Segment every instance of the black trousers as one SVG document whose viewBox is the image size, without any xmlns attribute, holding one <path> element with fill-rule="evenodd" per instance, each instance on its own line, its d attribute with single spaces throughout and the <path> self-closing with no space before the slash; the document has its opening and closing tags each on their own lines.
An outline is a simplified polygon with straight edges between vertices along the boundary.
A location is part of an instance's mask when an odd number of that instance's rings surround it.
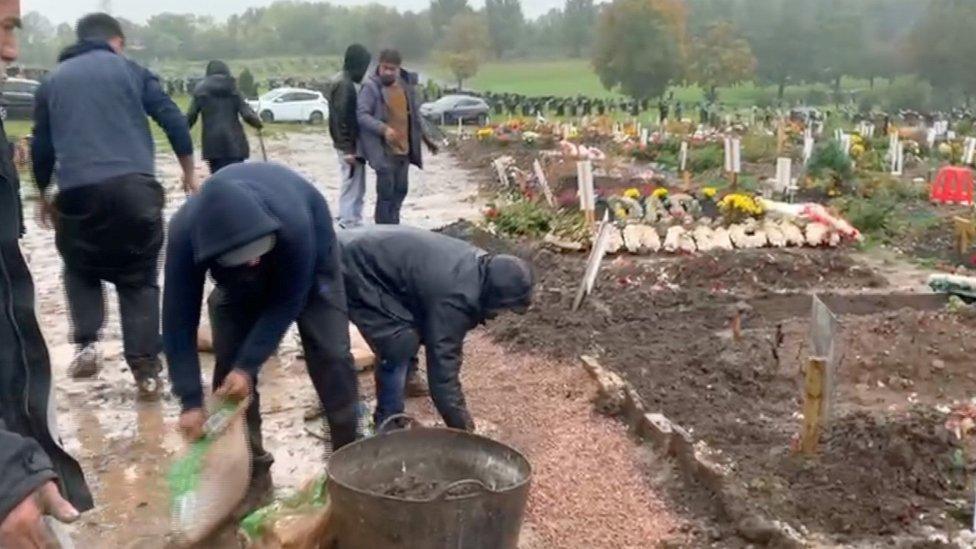
<svg viewBox="0 0 976 549">
<path fill-rule="evenodd" d="M 63 191 L 57 196 L 56 244 L 64 262 L 64 284 L 73 327 L 72 341 L 80 346 L 97 341 L 105 319 L 105 299 L 103 282 L 115 284 L 118 294 L 126 360 L 136 375 L 147 368 L 157 371 L 161 368 L 158 356 L 161 350 L 158 272 L 158 259 L 163 240 L 163 219 L 164 193 L 159 183 L 150 175 L 132 174 L 97 184 Z"/>
<path fill-rule="evenodd" d="M 410 163 L 407 156 L 395 156 L 390 159 L 388 167 L 377 171 L 377 200 L 375 212 L 375 224 L 399 224 L 402 205 L 408 193 L 409 187 L 409 169 Z"/>
<path fill-rule="evenodd" d="M 344 287 L 340 277 L 338 282 L 320 279 L 298 321 L 298 326 L 305 355 L 307 371 L 325 412 L 330 429 L 333 451 L 355 440 L 359 434 L 359 398 L 358 381 L 354 367 L 349 338 L 349 324 Z M 218 387 L 233 368 L 237 353 L 264 308 L 252 299 L 237 298 L 219 286 L 210 295 L 208 302 L 216 361 L 212 387 Z M 261 431 L 260 396 L 255 378 L 252 401 L 246 415 L 255 473 L 266 471 L 273 462 L 273 457 L 265 450 Z"/>
<path fill-rule="evenodd" d="M 218 158 L 214 159 L 205 159 L 210 169 L 211 174 L 215 173 L 221 169 L 232 164 L 241 163 L 246 160 L 242 158 Z"/>
</svg>

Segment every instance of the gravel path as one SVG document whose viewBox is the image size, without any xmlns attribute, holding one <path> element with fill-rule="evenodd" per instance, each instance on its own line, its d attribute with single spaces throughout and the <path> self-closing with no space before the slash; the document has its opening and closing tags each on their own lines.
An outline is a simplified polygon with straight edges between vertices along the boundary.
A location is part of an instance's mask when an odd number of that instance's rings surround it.
<svg viewBox="0 0 976 549">
<path fill-rule="evenodd" d="M 623 423 L 594 413 L 591 401 L 596 388 L 583 369 L 574 364 L 561 364 L 537 357 L 506 352 L 480 331 L 471 335 L 466 343 L 463 379 L 466 395 L 480 432 L 515 446 L 527 456 L 533 467 L 534 479 L 529 502 L 528 520 L 522 541 L 524 549 L 559 548 L 646 548 L 658 546 L 667 541 L 681 545 L 681 519 L 673 514 L 649 484 L 643 452 L 629 437 Z M 424 419 L 435 415 L 428 400 L 411 400 L 414 414 Z"/>
</svg>

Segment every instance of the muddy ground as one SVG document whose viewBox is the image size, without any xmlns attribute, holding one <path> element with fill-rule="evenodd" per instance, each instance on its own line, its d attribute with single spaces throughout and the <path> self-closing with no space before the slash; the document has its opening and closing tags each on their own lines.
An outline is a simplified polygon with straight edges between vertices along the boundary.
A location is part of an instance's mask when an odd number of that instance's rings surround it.
<svg viewBox="0 0 976 549">
<path fill-rule="evenodd" d="M 877 270 L 843 250 L 762 250 L 646 260 L 608 257 L 594 293 L 576 314 L 569 310 L 583 271 L 583 257 L 562 255 L 522 244 L 505 248 L 533 256 L 540 277 L 536 303 L 528 314 L 489 326 L 489 333 L 510 348 L 545 353 L 566 361 L 586 352 L 620 373 L 637 389 L 651 411 L 660 411 L 717 450 L 767 516 L 782 519 L 814 540 L 845 544 L 885 543 L 898 535 L 922 532 L 927 527 L 949 532 L 964 528 L 968 519 L 957 508 L 967 499 L 966 478 L 974 463 L 958 455 L 960 446 L 943 426 L 948 405 L 969 399 L 976 389 L 976 374 L 971 371 L 971 356 L 976 347 L 969 337 L 976 323 L 972 316 L 941 311 L 889 310 L 870 315 L 842 317 L 841 355 L 832 420 L 817 459 L 799 458 L 791 449 L 800 425 L 802 366 L 809 355 L 809 300 L 800 297 L 812 292 L 848 293 L 917 290 L 916 271 L 909 269 L 911 288 L 893 287 Z M 746 303 L 743 340 L 733 342 L 728 327 L 734 310 Z M 493 240 L 481 237 L 484 246 Z"/>
<path fill-rule="evenodd" d="M 469 342 L 464 381 L 480 431 L 523 450 L 536 469 L 522 544 L 527 549 L 574 547 L 650 547 L 667 542 L 674 546 L 703 546 L 695 539 L 713 538 L 704 522 L 687 519 L 691 512 L 667 496 L 680 491 L 672 480 L 669 464 L 657 462 L 649 452 L 633 443 L 620 422 L 594 414 L 591 402 L 593 387 L 575 360 L 565 362 L 509 353 L 482 334 L 474 334 Z M 60 260 L 54 251 L 53 235 L 31 223 L 23 247 L 29 257 L 38 292 L 38 312 L 52 355 L 60 431 L 66 447 L 80 459 L 94 493 L 97 507 L 69 529 L 78 548 L 163 547 L 169 524 L 165 476 L 171 462 L 185 445 L 175 430 L 179 406 L 168 396 L 159 404 L 137 403 L 131 377 L 121 357 L 121 339 L 115 293 L 108 287 L 109 318 L 103 335 L 104 367 L 96 380 L 73 381 L 65 375 L 74 350 L 68 340 L 69 328 L 60 277 Z M 279 352 L 262 370 L 261 382 L 265 444 L 275 455 L 273 474 L 279 493 L 298 487 L 309 478 L 322 472 L 325 454 L 319 421 L 306 422 L 303 416 L 315 400 L 295 341 L 288 337 Z M 450 156 L 428 158 L 427 172 L 416 178 L 403 214 L 407 223 L 432 227 L 477 214 L 479 207 L 477 181 Z M 322 131 L 301 130 L 267 139 L 269 156 L 295 167 L 313 179 L 334 206 L 338 188 L 335 155 Z M 183 202 L 174 161 L 161 155 L 157 166 L 167 191 L 168 216 Z M 422 399 L 410 402 L 410 411 L 426 422 L 435 421 L 430 403 Z M 369 399 L 373 388 L 368 373 L 361 376 L 364 398 Z M 212 368 L 212 356 L 202 354 L 205 378 Z"/>
</svg>

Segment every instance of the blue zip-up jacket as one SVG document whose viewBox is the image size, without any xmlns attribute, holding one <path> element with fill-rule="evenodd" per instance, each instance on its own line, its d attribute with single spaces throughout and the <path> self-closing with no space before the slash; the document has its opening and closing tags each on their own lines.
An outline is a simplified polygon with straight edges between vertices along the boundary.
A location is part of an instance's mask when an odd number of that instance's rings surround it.
<svg viewBox="0 0 976 549">
<path fill-rule="evenodd" d="M 157 77 L 147 69 L 113 51 L 105 41 L 82 41 L 64 50 L 59 59 L 60 63 L 44 81 L 36 92 L 32 152 L 34 179 L 42 191 L 48 187 L 56 169 L 58 186 L 62 190 L 100 183 L 123 175 L 140 174 L 155 176 L 154 144 L 146 114 L 163 128 L 176 155 L 181 157 L 192 155 L 193 145 L 185 117 L 163 89 Z"/>
<path fill-rule="evenodd" d="M 174 394 L 180 399 L 184 410 L 201 406 L 203 398 L 197 349 L 197 336 L 205 278 L 209 270 L 219 287 L 238 299 L 260 306 L 263 310 L 237 354 L 234 366 L 256 375 L 262 365 L 275 351 L 290 324 L 295 321 L 303 310 L 320 274 L 327 280 L 341 277 L 341 268 L 331 254 L 337 240 L 326 200 L 311 184 L 298 174 L 279 164 L 252 162 L 232 165 L 219 171 L 204 184 L 201 193 L 190 198 L 171 219 L 166 256 L 163 308 L 163 340 Z M 276 245 L 256 267 L 221 268 L 216 262 L 216 257 L 272 233 L 277 235 Z"/>
</svg>

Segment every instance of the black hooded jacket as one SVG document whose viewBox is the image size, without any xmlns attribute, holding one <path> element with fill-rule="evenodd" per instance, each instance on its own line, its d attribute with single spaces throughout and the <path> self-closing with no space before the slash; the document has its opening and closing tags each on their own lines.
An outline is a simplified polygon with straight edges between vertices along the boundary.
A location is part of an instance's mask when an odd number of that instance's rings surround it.
<svg viewBox="0 0 976 549">
<path fill-rule="evenodd" d="M 206 78 L 197 86 L 187 115 L 188 124 L 192 127 L 196 122 L 198 116 L 202 115 L 203 121 L 202 140 L 203 158 L 208 160 L 217 159 L 247 159 L 250 154 L 249 144 L 240 121 L 241 117 L 252 127 L 260 129 L 262 124 L 258 116 L 240 93 L 227 65 L 220 61 L 211 61 L 208 65 Z"/>
<path fill-rule="evenodd" d="M 23 228 L 17 171 L 14 167 L 10 146 L 0 122 L 0 522 L 27 496 L 48 481 L 56 481 L 63 495 L 81 512 L 92 508 L 92 498 L 79 464 L 62 448 L 57 434 L 48 422 L 52 379 L 48 351 L 35 314 L 33 280 L 17 243 Z"/>
<path fill-rule="evenodd" d="M 528 265 L 509 256 L 494 256 L 464 241 L 421 229 L 402 226 L 376 226 L 341 231 L 337 234 L 342 252 L 343 269 L 351 319 L 377 353 L 383 355 L 391 352 L 383 347 L 385 342 L 397 340 L 397 334 L 406 327 L 414 330 L 425 347 L 432 392 L 437 408 L 451 428 L 469 428 L 459 376 L 466 333 L 501 309 L 529 305 L 534 282 Z M 525 271 L 515 274 L 508 268 L 514 261 Z"/>
<path fill-rule="evenodd" d="M 343 71 L 334 76 L 330 82 L 328 99 L 330 108 L 329 129 L 334 145 L 336 149 L 350 155 L 357 155 L 356 145 L 358 133 L 357 112 L 357 100 L 358 92 L 356 87 L 362 80 L 367 72 L 370 61 L 370 54 L 365 48 L 354 44 L 348 48 L 345 55 Z"/>
<path fill-rule="evenodd" d="M 200 193 L 190 198 L 171 219 L 166 257 L 163 305 L 163 339 L 173 391 L 181 400 L 184 409 L 200 407 L 203 398 L 196 343 L 205 279 L 208 271 L 219 286 L 237 299 L 245 299 L 263 310 L 235 357 L 235 366 L 256 376 L 260 367 L 276 349 L 286 331 L 302 312 L 313 289 L 321 289 L 322 282 L 340 277 L 340 267 L 334 258 L 335 234 L 327 203 L 315 187 L 300 175 L 278 164 L 250 161 L 226 167 L 207 180 Z M 257 268 L 221 268 L 215 259 L 221 255 L 273 232 L 277 238 L 276 245 Z"/>
</svg>

